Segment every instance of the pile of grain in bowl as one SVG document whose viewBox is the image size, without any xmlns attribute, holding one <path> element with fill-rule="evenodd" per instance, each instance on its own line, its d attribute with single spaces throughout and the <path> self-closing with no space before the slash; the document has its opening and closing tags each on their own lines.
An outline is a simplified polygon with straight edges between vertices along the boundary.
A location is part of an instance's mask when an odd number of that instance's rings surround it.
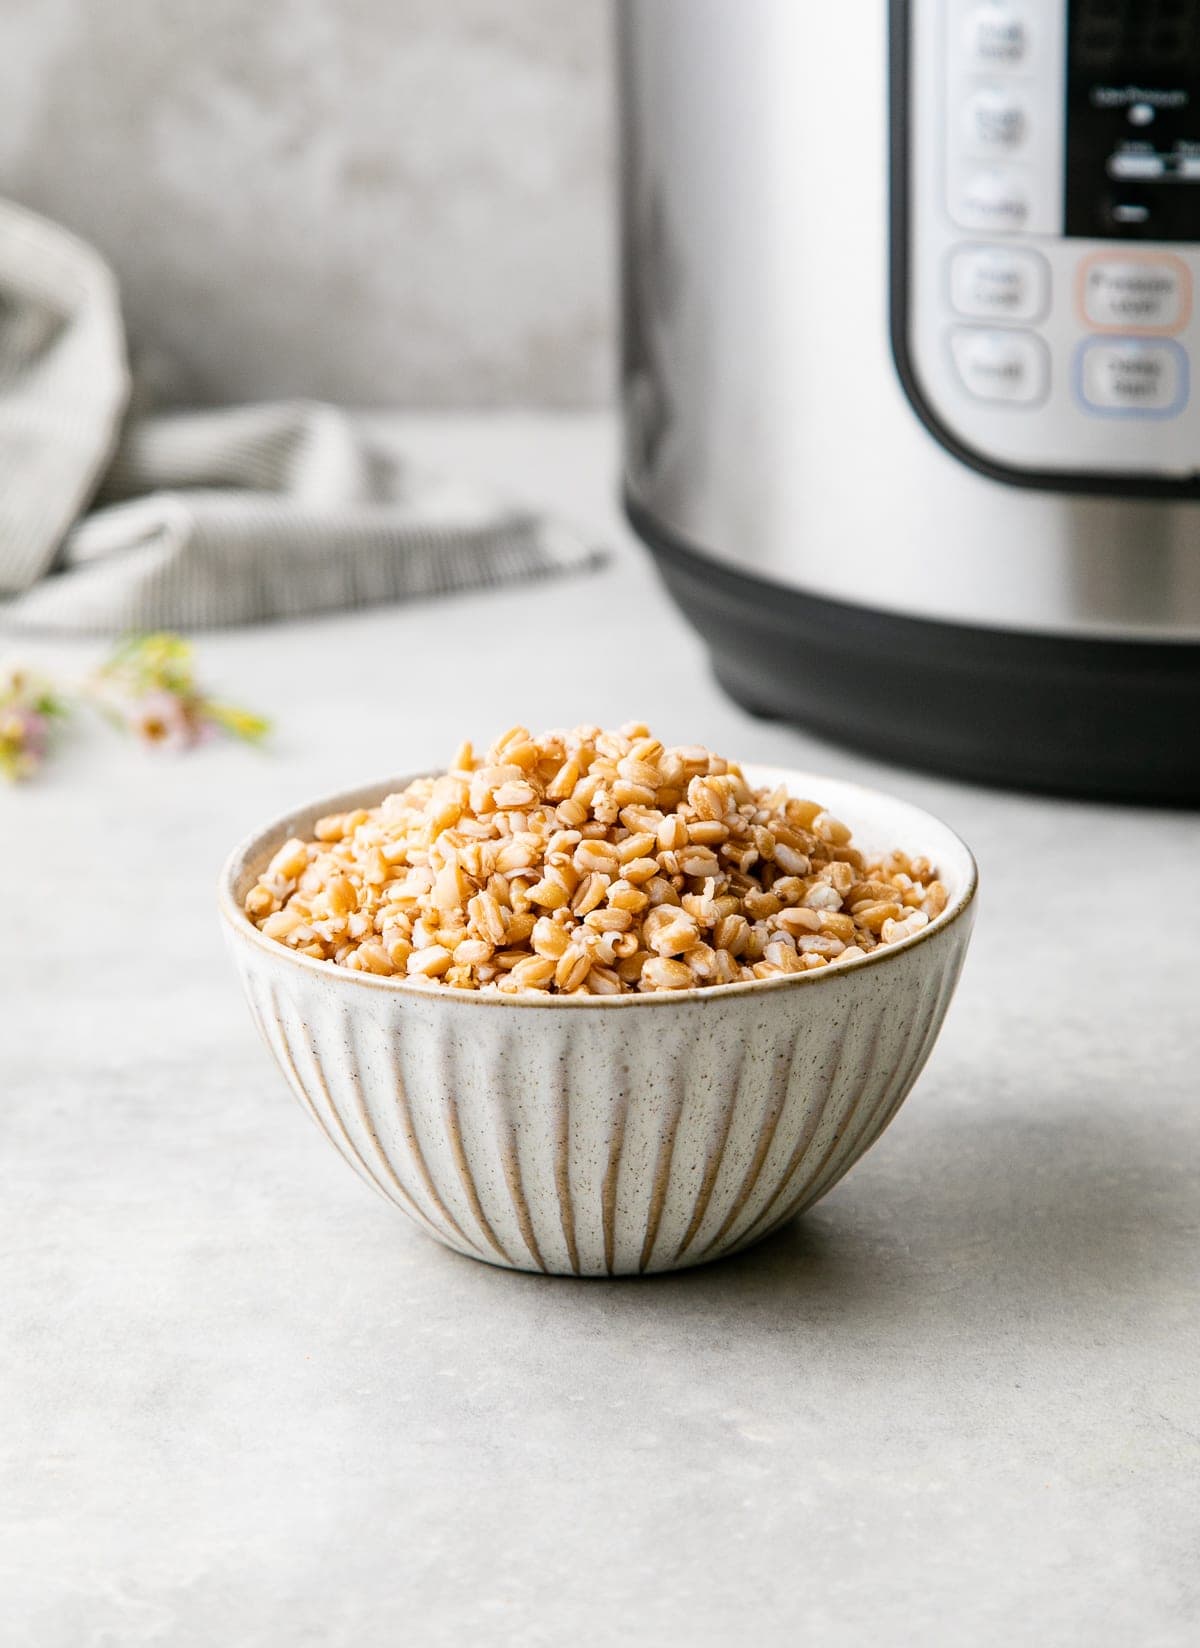
<svg viewBox="0 0 1200 1648">
<path fill-rule="evenodd" d="M 589 725 L 533 737 L 525 727 L 510 728 L 479 760 L 465 743 L 447 773 L 415 781 L 377 806 L 319 819 L 312 841 L 288 840 L 244 900 L 247 914 L 265 935 L 305 955 L 357 971 L 470 990 L 603 995 L 709 987 L 807 972 L 851 960 L 916 933 L 944 909 L 948 896 L 930 861 L 895 851 L 868 858 L 852 844 L 850 830 L 816 802 L 749 785 L 738 766 L 698 746 L 666 748 L 639 722 L 611 732 Z"/>
</svg>

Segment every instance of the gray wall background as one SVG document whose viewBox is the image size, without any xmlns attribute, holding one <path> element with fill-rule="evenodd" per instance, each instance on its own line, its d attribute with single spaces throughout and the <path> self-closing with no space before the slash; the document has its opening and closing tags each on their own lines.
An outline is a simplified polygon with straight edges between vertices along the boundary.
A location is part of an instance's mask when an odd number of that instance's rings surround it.
<svg viewBox="0 0 1200 1648">
<path fill-rule="evenodd" d="M 614 278 L 610 20 L 607 0 L 0 0 L 0 190 L 83 233 L 107 254 L 121 277 L 131 334 L 178 360 L 189 397 L 209 401 L 298 393 L 369 405 L 593 405 L 611 394 Z"/>
</svg>

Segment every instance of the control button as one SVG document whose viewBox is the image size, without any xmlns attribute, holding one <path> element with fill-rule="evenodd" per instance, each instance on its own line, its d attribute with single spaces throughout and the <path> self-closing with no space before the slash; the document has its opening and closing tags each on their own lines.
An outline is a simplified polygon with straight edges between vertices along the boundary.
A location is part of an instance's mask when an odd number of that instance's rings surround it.
<svg viewBox="0 0 1200 1648">
<path fill-rule="evenodd" d="M 1181 411 L 1188 397 L 1188 358 L 1177 344 L 1165 341 L 1153 342 L 1135 339 L 1089 340 L 1082 345 L 1077 357 L 1077 392 L 1084 405 L 1092 411 L 1114 415 L 1167 417 Z"/>
<path fill-rule="evenodd" d="M 995 3 L 983 3 L 973 10 L 966 19 L 965 46 L 969 58 L 980 68 L 1017 67 L 1023 65 L 1029 56 L 1030 42 L 1028 26 L 1024 19 L 1003 5 Z"/>
<path fill-rule="evenodd" d="M 1150 221 L 1150 209 L 1144 202 L 1113 202 L 1109 209 L 1111 220 L 1120 227 L 1141 227 Z"/>
<path fill-rule="evenodd" d="M 1169 255 L 1126 257 L 1099 255 L 1087 259 L 1081 267 L 1079 297 L 1084 320 L 1094 327 L 1123 331 L 1178 332 L 1187 322 L 1191 308 L 1190 275 L 1185 262 Z"/>
<path fill-rule="evenodd" d="M 973 319 L 1027 321 L 1038 319 L 1048 306 L 1049 286 L 1049 269 L 1044 259 L 1036 252 L 1003 247 L 965 247 L 953 253 L 950 268 L 950 296 L 954 310 Z"/>
<path fill-rule="evenodd" d="M 965 141 L 975 151 L 987 154 L 1013 153 L 1020 150 L 1028 134 L 1029 124 L 1025 105 L 1018 99 L 996 88 L 984 87 L 974 92 L 965 104 L 963 124 Z"/>
<path fill-rule="evenodd" d="M 994 232 L 1017 232 L 1025 226 L 1030 215 L 1031 203 L 1028 182 L 1022 175 L 1003 169 L 994 169 L 971 174 L 959 190 L 953 216 L 966 227 Z"/>
<path fill-rule="evenodd" d="M 1168 170 L 1166 160 L 1156 153 L 1126 151 L 1112 155 L 1107 163 L 1106 170 L 1111 178 L 1121 181 L 1158 181 L 1166 176 Z"/>
<path fill-rule="evenodd" d="M 1033 404 L 1043 397 L 1048 386 L 1049 364 L 1046 348 L 1039 338 L 1028 332 L 958 328 L 951 335 L 951 350 L 960 379 L 969 393 L 979 400 L 1017 404 Z"/>
</svg>

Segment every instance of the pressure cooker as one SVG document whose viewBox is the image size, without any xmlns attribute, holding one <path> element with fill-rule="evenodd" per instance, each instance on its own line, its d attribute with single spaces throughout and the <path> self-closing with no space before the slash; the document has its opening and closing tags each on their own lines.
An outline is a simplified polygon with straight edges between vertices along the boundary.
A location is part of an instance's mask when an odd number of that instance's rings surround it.
<svg viewBox="0 0 1200 1648">
<path fill-rule="evenodd" d="M 618 26 L 622 127 L 624 487 L 628 514 L 682 608 L 708 641 L 718 679 L 739 702 L 889 758 L 991 782 L 1121 798 L 1194 803 L 1200 792 L 1200 0 L 739 0 L 620 0 Z"/>
</svg>

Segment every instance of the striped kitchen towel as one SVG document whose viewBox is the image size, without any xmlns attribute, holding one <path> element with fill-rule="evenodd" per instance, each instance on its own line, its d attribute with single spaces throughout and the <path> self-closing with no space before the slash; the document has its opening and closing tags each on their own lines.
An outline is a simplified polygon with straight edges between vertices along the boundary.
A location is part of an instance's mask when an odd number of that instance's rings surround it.
<svg viewBox="0 0 1200 1648">
<path fill-rule="evenodd" d="M 598 552 L 567 526 L 456 479 L 432 474 L 403 457 L 378 431 L 332 406 L 302 402 L 183 413 L 141 413 L 134 402 L 115 280 L 99 254 L 67 232 L 11 203 L 0 201 L 0 627 L 90 633 L 199 628 L 287 617 L 582 569 L 600 563 Z"/>
</svg>

